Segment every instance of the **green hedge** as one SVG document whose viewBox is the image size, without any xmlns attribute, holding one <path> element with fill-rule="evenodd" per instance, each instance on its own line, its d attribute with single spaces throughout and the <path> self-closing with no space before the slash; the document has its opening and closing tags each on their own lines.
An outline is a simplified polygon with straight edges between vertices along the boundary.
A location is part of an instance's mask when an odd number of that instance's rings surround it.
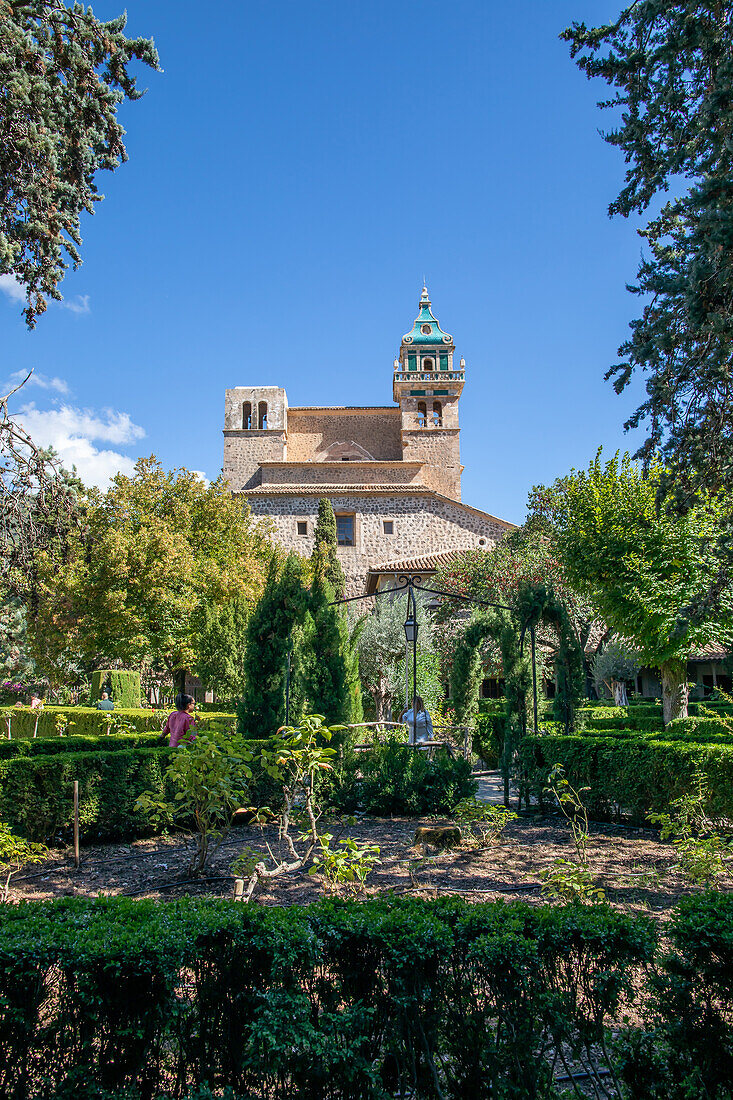
<svg viewBox="0 0 733 1100">
<path fill-rule="evenodd" d="M 0 760 L 22 756 L 26 757 L 61 753 L 122 751 L 138 748 L 149 748 L 162 747 L 166 744 L 161 738 L 160 733 L 143 733 L 141 734 L 122 734 L 95 736 L 72 736 L 29 739 L 0 740 Z"/>
<path fill-rule="evenodd" d="M 93 703 L 101 698 L 102 692 L 107 691 L 117 707 L 124 709 L 139 709 L 141 705 L 141 678 L 139 672 L 127 670 L 99 670 L 92 673 L 91 684 L 91 698 Z"/>
<path fill-rule="evenodd" d="M 573 786 L 590 788 L 582 797 L 593 817 L 618 817 L 628 814 L 634 821 L 642 822 L 650 811 L 663 812 L 669 808 L 670 801 L 689 791 L 695 771 L 700 770 L 706 777 L 712 797 L 712 813 L 733 818 L 733 745 L 713 744 L 685 741 L 664 741 L 642 736 L 622 736 L 614 737 L 538 735 L 525 738 L 520 747 L 520 765 L 523 787 L 541 800 L 548 772 L 555 763 L 562 763 Z"/>
<path fill-rule="evenodd" d="M 10 825 L 12 829 L 34 840 L 50 840 L 73 826 L 73 783 L 78 779 L 81 832 L 86 841 L 149 835 L 154 831 L 145 815 L 134 809 L 135 800 L 143 791 L 151 789 L 163 795 L 165 788 L 163 774 L 169 749 L 138 748 L 122 751 L 62 753 L 17 757 L 0 762 L 0 819 Z"/>
<path fill-rule="evenodd" d="M 161 712 L 145 709 L 116 709 L 112 712 L 105 712 L 89 707 L 66 707 L 46 706 L 38 717 L 38 726 L 37 737 L 57 737 L 56 719 L 59 714 L 65 715 L 70 721 L 67 734 L 77 736 L 100 736 L 105 734 L 106 726 L 104 721 L 105 713 L 122 719 L 130 723 L 138 733 L 151 732 L 159 732 L 161 727 Z M 33 738 L 34 729 L 37 715 L 28 709 L 9 708 L 12 712 L 12 738 Z M 235 715 L 222 713 L 208 713 L 197 716 L 202 729 L 208 722 L 226 720 L 235 721 Z"/>
<path fill-rule="evenodd" d="M 732 1095 L 733 900 L 730 895 L 698 895 L 674 911 L 669 931 L 670 949 L 660 949 L 649 920 L 627 917 L 605 906 L 535 907 L 522 903 L 466 903 L 455 897 L 432 902 L 409 899 L 319 902 L 309 907 L 262 907 L 205 898 L 159 903 L 118 898 L 78 899 L 0 907 L 0 1094 L 8 1100 L 164 1100 L 221 1096 L 275 1100 L 388 1100 L 393 1097 L 454 1100 L 555 1100 L 567 1096 L 601 1095 L 615 1077 L 625 1100 L 724 1100 Z M 585 1071 L 592 1065 L 599 1073 L 595 1090 Z"/>
<path fill-rule="evenodd" d="M 424 1100 L 490 1097 L 550 1099 L 560 1095 L 549 1068 L 560 1050 L 570 1062 L 606 1060 L 596 1045 L 621 1004 L 636 997 L 634 986 L 654 957 L 655 939 L 649 921 L 626 917 L 606 907 L 539 908 L 520 903 L 467 904 L 454 897 L 433 903 L 403 898 L 360 903 L 329 900 L 307 907 L 261 907 L 211 899 L 158 903 L 107 898 L 3 907 L 0 916 L 0 1093 L 11 1100 L 59 1097 L 80 1100 L 117 1097 L 171 1098 L 223 1096 L 285 1100 L 383 1100 L 398 1096 Z"/>
<path fill-rule="evenodd" d="M 65 752 L 43 751 L 42 746 L 58 746 L 60 740 L 25 742 L 33 748 L 30 753 L 0 760 L 0 819 L 30 839 L 49 841 L 68 834 L 73 824 L 73 783 L 78 780 L 82 842 L 89 843 L 150 835 L 155 831 L 146 816 L 134 807 L 136 799 L 144 790 L 153 790 L 162 795 L 166 790 L 164 773 L 171 750 L 158 742 L 155 747 L 131 747 L 125 743 L 126 738 L 102 738 L 105 751 L 92 750 Z M 277 793 L 272 781 L 261 774 L 250 788 L 250 804 L 257 805 L 273 803 Z M 255 753 L 268 742 L 250 741 L 246 745 Z M 64 748 L 72 738 L 60 742 Z"/>
</svg>

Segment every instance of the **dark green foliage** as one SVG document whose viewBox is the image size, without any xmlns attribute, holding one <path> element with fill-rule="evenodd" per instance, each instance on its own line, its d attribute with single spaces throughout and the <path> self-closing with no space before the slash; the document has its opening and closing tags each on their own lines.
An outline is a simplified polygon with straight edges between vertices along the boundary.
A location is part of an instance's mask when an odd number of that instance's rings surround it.
<svg viewBox="0 0 733 1100">
<path fill-rule="evenodd" d="M 289 647 L 294 640 L 294 628 L 303 623 L 308 606 L 308 593 L 303 582 L 303 568 L 301 559 L 291 552 L 280 572 L 275 556 L 272 560 L 264 593 L 248 621 L 244 695 L 237 709 L 238 731 L 252 737 L 272 736 L 285 720 L 285 689 L 287 656 Z M 293 652 L 293 668 L 297 661 L 297 654 Z"/>
<path fill-rule="evenodd" d="M 645 373 L 646 399 L 626 423 L 630 429 L 647 421 L 648 435 L 638 454 L 646 458 L 661 449 L 665 470 L 661 493 L 673 493 L 676 505 L 686 510 L 700 490 L 728 495 L 733 477 L 733 400 L 731 386 L 731 347 L 733 343 L 733 205 L 731 201 L 730 135 L 733 124 L 733 6 L 729 0 L 713 3 L 696 0 L 642 0 L 626 6 L 617 20 L 596 29 L 575 23 L 563 35 L 588 78 L 601 78 L 614 92 L 601 106 L 615 109 L 614 125 L 603 137 L 622 151 L 627 167 L 624 187 L 610 206 L 610 213 L 633 217 L 653 206 L 655 214 L 640 232 L 648 247 L 631 291 L 644 300 L 642 315 L 631 323 L 631 336 L 618 350 L 623 359 L 606 373 L 619 393 L 631 382 L 635 370 Z M 729 585 L 732 549 L 730 503 L 727 524 L 718 544 L 718 567 L 710 571 L 705 588 L 690 594 L 689 621 L 704 623 Z M 656 206 L 671 187 L 676 197 Z"/>
<path fill-rule="evenodd" d="M 106 23 L 96 20 L 91 9 L 76 3 L 69 7 L 60 0 L 15 0 L 3 6 L 0 30 L 0 273 L 11 273 L 27 290 L 26 321 L 30 328 L 46 309 L 46 298 L 62 298 L 58 286 L 70 259 L 76 268 L 81 262 L 80 214 L 93 211 L 100 198 L 95 177 L 100 170 L 113 170 L 127 158 L 117 111 L 122 102 L 142 96 L 127 68 L 133 58 L 157 69 L 158 57 L 151 40 L 125 38 L 126 14 Z"/>
<path fill-rule="evenodd" d="M 344 597 L 345 579 L 342 567 L 338 557 L 337 548 L 337 526 L 332 504 L 326 497 L 319 500 L 318 517 L 314 534 L 314 547 L 313 556 L 314 560 L 321 559 L 324 575 L 334 591 L 334 598 L 339 599 Z"/>
<path fill-rule="evenodd" d="M 134 810 L 135 798 L 150 788 L 164 794 L 163 770 L 169 749 L 139 748 L 125 751 L 61 753 L 12 758 L 0 762 L 0 818 L 11 826 L 13 830 L 33 840 L 50 840 L 60 832 L 68 832 L 73 822 L 73 782 L 79 780 L 80 819 L 83 838 L 88 841 L 149 834 L 154 832 L 144 814 Z"/>
<path fill-rule="evenodd" d="M 141 680 L 140 673 L 135 671 L 109 670 L 99 670 L 92 673 L 91 684 L 91 698 L 93 703 L 100 699 L 102 692 L 107 691 L 115 704 L 115 710 L 124 709 L 139 709 L 141 702 Z"/>
<path fill-rule="evenodd" d="M 149 835 L 160 830 L 153 827 L 145 813 L 135 808 L 135 799 L 145 791 L 153 791 L 158 798 L 173 797 L 174 792 L 167 790 L 164 773 L 171 752 L 186 750 L 171 750 L 154 736 L 97 738 L 70 738 L 54 741 L 0 742 L 3 750 L 22 745 L 26 753 L 0 754 L 0 818 L 19 833 L 32 839 L 52 840 L 60 833 L 66 836 L 73 823 L 73 781 L 79 780 L 82 842 L 93 843 L 100 839 L 110 840 Z M 273 803 L 278 793 L 270 778 L 258 772 L 250 788 L 248 801 L 257 806 Z M 242 749 L 257 755 L 269 742 L 242 741 Z"/>
<path fill-rule="evenodd" d="M 304 622 L 297 636 L 296 657 L 294 671 L 294 695 L 297 711 L 293 711 L 293 720 L 304 713 L 323 715 L 327 724 L 352 723 L 361 721 L 363 716 L 357 651 L 350 639 L 348 619 L 345 608 L 333 605 L 334 591 L 323 571 L 321 562 L 317 561 Z"/>
<path fill-rule="evenodd" d="M 519 748 L 523 781 L 536 797 L 541 798 L 549 772 L 556 763 L 562 763 L 569 781 L 577 788 L 589 787 L 583 798 L 592 817 L 605 818 L 629 815 L 633 821 L 643 822 L 650 811 L 667 812 L 671 801 L 690 790 L 696 770 L 702 773 L 710 792 L 710 816 L 733 818 L 733 740 L 729 744 L 657 739 L 655 735 L 636 732 L 616 731 L 616 736 L 562 735 L 545 734 L 526 737 Z"/>
<path fill-rule="evenodd" d="M 8 759 L 19 756 L 32 757 L 62 753 L 123 751 L 136 748 L 150 748 L 161 747 L 161 737 L 159 733 L 138 733 L 94 736 L 80 736 L 48 737 L 33 739 L 21 738 L 10 740 L 0 740 L 0 759 Z"/>
<path fill-rule="evenodd" d="M 374 744 L 371 750 L 359 754 L 347 752 L 331 798 L 337 806 L 348 811 L 359 809 L 374 815 L 422 816 L 428 814 L 448 814 L 459 801 L 475 794 L 478 783 L 471 777 L 471 764 L 462 758 L 453 759 L 445 752 L 437 752 L 432 760 L 427 754 L 396 741 L 389 740 L 381 744 Z"/>
<path fill-rule="evenodd" d="M 1 907 L 0 916 L 0 1092 L 10 1100 L 39 1100 L 50 1095 L 86 1100 L 112 1097 L 179 1098 L 218 1095 L 279 1100 L 379 1100 L 409 1095 L 418 1100 L 478 1098 L 552 1100 L 559 1095 L 548 1067 L 561 1043 L 574 1061 L 608 1062 L 595 1045 L 626 998 L 634 999 L 633 980 L 654 957 L 655 941 L 649 923 L 601 907 L 535 908 L 522 904 L 467 904 L 456 897 L 433 903 L 404 898 L 345 904 L 333 899 L 305 908 L 256 907 L 209 899 L 188 899 L 164 904 L 108 898 Z"/>
<path fill-rule="evenodd" d="M 673 917 L 669 931 L 674 950 L 662 958 L 651 980 L 651 1019 L 644 1030 L 627 1030 L 622 1035 L 620 1046 L 622 1075 L 626 1085 L 628 1100 L 688 1100 L 699 1097 L 708 1100 L 728 1100 L 733 1091 L 733 897 L 717 892 L 696 895 L 682 902 Z"/>
</svg>

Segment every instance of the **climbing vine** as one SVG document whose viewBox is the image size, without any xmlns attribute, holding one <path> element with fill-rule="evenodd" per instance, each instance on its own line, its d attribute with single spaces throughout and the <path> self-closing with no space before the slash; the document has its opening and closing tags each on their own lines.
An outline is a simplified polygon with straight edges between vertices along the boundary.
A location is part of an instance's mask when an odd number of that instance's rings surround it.
<svg viewBox="0 0 733 1100">
<path fill-rule="evenodd" d="M 504 694 L 505 708 L 504 745 L 500 760 L 500 766 L 504 779 L 505 800 L 508 800 L 510 771 L 518 743 L 527 731 L 527 716 L 531 698 L 532 670 L 528 644 L 522 645 L 522 638 L 541 621 L 554 627 L 560 641 L 555 661 L 557 686 L 553 707 L 554 718 L 569 732 L 575 728 L 577 708 L 585 690 L 581 647 L 564 606 L 551 589 L 526 585 L 519 593 L 516 609 L 486 608 L 475 613 L 456 649 L 452 673 L 452 696 L 458 722 L 468 724 L 474 720 L 478 711 L 479 690 L 483 675 L 480 645 L 487 639 L 494 639 L 500 648 L 505 684 Z"/>
</svg>

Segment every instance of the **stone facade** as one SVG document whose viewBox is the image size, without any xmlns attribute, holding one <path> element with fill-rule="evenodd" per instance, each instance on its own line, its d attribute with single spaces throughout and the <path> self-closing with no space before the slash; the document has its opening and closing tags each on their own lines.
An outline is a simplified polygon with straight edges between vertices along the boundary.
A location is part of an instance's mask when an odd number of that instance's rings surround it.
<svg viewBox="0 0 733 1100">
<path fill-rule="evenodd" d="M 247 500 L 254 515 L 271 517 L 275 536 L 285 547 L 306 555 L 311 553 L 319 498 L 330 498 L 343 530 L 338 552 L 346 575 L 349 595 L 363 591 L 368 576 L 378 575 L 382 564 L 495 545 L 514 525 L 461 503 L 461 484 L 459 402 L 465 378 L 465 362 L 453 369 L 453 338 L 442 331 L 432 313 L 427 292 L 424 288 L 413 329 L 403 337 L 393 376 L 394 407 L 288 407 L 286 392 L 280 387 L 237 387 L 226 391 L 223 472 L 232 490 Z"/>
</svg>

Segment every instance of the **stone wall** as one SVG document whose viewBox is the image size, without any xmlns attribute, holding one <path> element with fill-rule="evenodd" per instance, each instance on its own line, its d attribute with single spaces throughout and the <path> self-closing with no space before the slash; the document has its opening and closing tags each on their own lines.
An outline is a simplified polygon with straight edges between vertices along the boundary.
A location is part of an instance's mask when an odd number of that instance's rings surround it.
<svg viewBox="0 0 733 1100">
<path fill-rule="evenodd" d="M 402 459 L 402 446 L 400 433 L 401 421 L 399 409 L 324 409 L 292 408 L 288 411 L 288 461 L 307 462 L 315 460 L 318 454 L 334 443 L 353 440 L 362 447 L 376 460 L 393 461 Z"/>
<path fill-rule="evenodd" d="M 260 463 L 270 461 L 281 461 L 285 456 L 286 447 L 284 430 L 276 430 L 224 431 L 223 475 L 233 492 L 259 485 L 261 478 Z"/>
<path fill-rule="evenodd" d="M 225 390 L 225 430 L 240 430 L 244 428 L 243 419 L 243 404 L 249 402 L 255 415 L 260 403 L 264 402 L 267 406 L 267 425 L 269 430 L 287 430 L 288 425 L 287 414 L 287 397 L 284 388 L 271 386 L 259 386 L 255 387 L 237 387 Z M 257 428 L 256 420 L 252 424 Z"/>
<path fill-rule="evenodd" d="M 447 496 L 459 501 L 461 497 L 461 471 L 459 451 L 459 430 L 447 428 L 429 428 L 414 430 L 402 430 L 404 462 L 425 462 L 422 476 L 424 484 Z"/>
<path fill-rule="evenodd" d="M 302 463 L 290 462 L 284 463 L 276 462 L 263 464 L 261 471 L 261 485 L 356 485 L 372 485 L 387 484 L 404 485 L 425 483 L 422 477 L 424 467 L 421 463 L 393 462 L 364 462 L 348 461 Z"/>
<path fill-rule="evenodd" d="M 338 553 L 347 578 L 347 595 L 361 594 L 364 590 L 368 570 L 391 561 L 447 551 L 477 548 L 487 549 L 503 538 L 511 528 L 476 510 L 426 494 L 345 494 L 328 494 L 336 513 L 353 514 L 355 518 L 355 547 L 339 547 Z M 308 556 L 313 550 L 313 535 L 318 509 L 318 495 L 245 495 L 254 516 L 270 516 L 274 526 L 274 536 L 286 548 Z M 297 534 L 298 520 L 307 522 L 307 534 Z M 393 534 L 385 534 L 384 521 L 393 522 Z"/>
</svg>

